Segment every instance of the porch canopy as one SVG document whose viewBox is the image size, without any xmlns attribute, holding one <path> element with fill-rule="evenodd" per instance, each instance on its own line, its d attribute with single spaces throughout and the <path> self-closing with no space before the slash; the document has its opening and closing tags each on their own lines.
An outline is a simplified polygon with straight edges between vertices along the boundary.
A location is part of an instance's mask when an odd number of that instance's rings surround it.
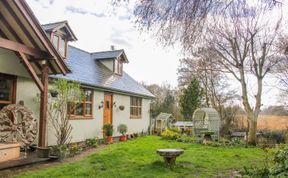
<svg viewBox="0 0 288 178">
<path fill-rule="evenodd" d="M 38 145 L 41 147 L 45 146 L 46 121 L 47 109 L 48 81 L 49 74 L 65 74 L 69 72 L 69 70 L 63 59 L 54 47 L 31 10 L 25 1 L 26 0 L 0 0 L 0 48 L 11 50 L 17 55 L 20 61 L 24 66 L 39 89 L 41 93 L 40 110 L 39 135 L 39 140 Z"/>
</svg>

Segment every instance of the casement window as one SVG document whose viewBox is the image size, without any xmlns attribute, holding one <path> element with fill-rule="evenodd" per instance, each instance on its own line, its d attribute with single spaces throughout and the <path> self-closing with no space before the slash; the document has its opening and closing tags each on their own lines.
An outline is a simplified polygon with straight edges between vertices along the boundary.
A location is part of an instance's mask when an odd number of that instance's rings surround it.
<svg viewBox="0 0 288 178">
<path fill-rule="evenodd" d="M 62 56 L 63 57 L 65 57 L 66 59 L 67 53 L 67 40 L 62 36 L 58 34 L 52 33 L 52 42 L 55 47 Z"/>
<path fill-rule="evenodd" d="M 3 74 L 0 73 L 0 109 L 1 109 L 7 105 L 11 104 L 15 104 L 16 96 L 16 77 L 14 76 Z"/>
<path fill-rule="evenodd" d="M 121 60 L 119 59 L 115 59 L 114 62 L 114 73 L 121 75 L 122 75 L 123 71 L 123 64 Z"/>
<path fill-rule="evenodd" d="M 93 105 L 93 90 L 87 89 L 83 89 L 83 93 L 84 95 L 81 101 L 77 101 L 69 102 L 68 105 L 68 112 L 70 115 L 70 119 L 92 119 L 93 117 L 92 111 Z"/>
<path fill-rule="evenodd" d="M 130 97 L 130 118 L 140 119 L 142 116 L 142 98 L 136 97 Z"/>
</svg>

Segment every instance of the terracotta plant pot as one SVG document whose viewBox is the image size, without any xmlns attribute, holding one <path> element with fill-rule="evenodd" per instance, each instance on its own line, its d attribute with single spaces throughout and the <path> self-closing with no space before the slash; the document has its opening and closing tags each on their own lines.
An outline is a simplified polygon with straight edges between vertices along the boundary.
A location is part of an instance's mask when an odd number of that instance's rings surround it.
<svg viewBox="0 0 288 178">
<path fill-rule="evenodd" d="M 121 135 L 119 139 L 119 141 L 126 141 L 127 140 L 127 136 L 125 135 Z"/>
<path fill-rule="evenodd" d="M 108 144 L 114 143 L 113 142 L 113 137 L 111 136 L 107 136 L 106 140 Z"/>
</svg>

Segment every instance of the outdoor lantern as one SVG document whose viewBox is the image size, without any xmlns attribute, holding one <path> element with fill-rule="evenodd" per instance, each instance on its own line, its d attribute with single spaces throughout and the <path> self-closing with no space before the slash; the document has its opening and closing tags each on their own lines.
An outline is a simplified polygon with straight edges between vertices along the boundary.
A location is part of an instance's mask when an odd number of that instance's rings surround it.
<svg viewBox="0 0 288 178">
<path fill-rule="evenodd" d="M 104 102 L 102 101 L 101 101 L 98 107 L 99 109 L 103 108 L 103 106 Z"/>
</svg>

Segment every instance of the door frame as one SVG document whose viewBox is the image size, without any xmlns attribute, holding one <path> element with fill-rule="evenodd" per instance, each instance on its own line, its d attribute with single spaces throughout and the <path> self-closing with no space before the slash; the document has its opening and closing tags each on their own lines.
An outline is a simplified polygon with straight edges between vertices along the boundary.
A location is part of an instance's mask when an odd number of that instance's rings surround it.
<svg viewBox="0 0 288 178">
<path fill-rule="evenodd" d="M 111 124 L 113 124 L 113 93 L 108 92 L 104 92 L 103 105 L 104 103 L 103 110 L 103 126 L 105 123 L 104 124 L 105 116 L 105 108 L 106 108 L 105 106 L 106 102 L 105 104 L 106 99 L 105 101 L 105 96 L 110 96 L 111 97 L 111 101 L 110 105 L 111 113 L 110 112 L 111 118 Z"/>
</svg>

